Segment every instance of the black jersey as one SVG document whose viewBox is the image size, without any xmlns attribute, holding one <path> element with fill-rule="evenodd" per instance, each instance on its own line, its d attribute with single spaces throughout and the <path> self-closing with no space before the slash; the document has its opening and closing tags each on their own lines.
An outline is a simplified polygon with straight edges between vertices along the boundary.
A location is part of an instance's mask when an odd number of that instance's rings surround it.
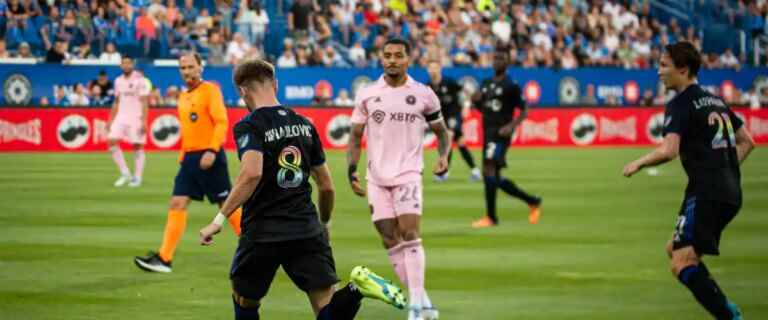
<svg viewBox="0 0 768 320">
<path fill-rule="evenodd" d="M 481 97 L 480 103 L 476 106 L 481 112 L 483 116 L 483 122 L 485 137 L 486 141 L 493 140 L 502 139 L 498 134 L 499 129 L 513 120 L 515 109 L 525 110 L 526 106 L 522 96 L 522 92 L 519 86 L 513 81 L 507 77 L 499 81 L 495 81 L 491 78 L 483 81 L 480 87 Z"/>
<path fill-rule="evenodd" d="M 280 106 L 257 108 L 234 126 L 234 133 L 240 158 L 248 150 L 255 150 L 263 153 L 263 171 L 260 183 L 243 207 L 242 234 L 246 239 L 261 242 L 270 242 L 309 238 L 320 234 L 322 230 L 314 203 L 311 198 L 312 188 L 309 182 L 311 168 L 325 163 L 325 155 L 316 128 L 305 118 L 297 114 L 293 110 Z"/>
<path fill-rule="evenodd" d="M 461 114 L 461 108 L 459 99 L 461 90 L 461 86 L 457 82 L 452 79 L 443 77 L 440 83 L 435 84 L 430 81 L 428 84 L 438 97 L 440 101 L 442 115 L 446 119 L 457 117 Z"/>
<path fill-rule="evenodd" d="M 680 156 L 682 164 L 688 177 L 688 184 L 686 188 L 686 194 L 695 195 L 703 199 L 720 201 L 737 204 L 741 204 L 741 190 L 739 162 L 735 145 L 735 133 L 743 124 L 742 120 L 738 118 L 722 99 L 706 91 L 698 85 L 694 84 L 685 89 L 667 104 L 665 112 L 665 121 L 664 134 L 675 133 L 680 135 Z"/>
</svg>

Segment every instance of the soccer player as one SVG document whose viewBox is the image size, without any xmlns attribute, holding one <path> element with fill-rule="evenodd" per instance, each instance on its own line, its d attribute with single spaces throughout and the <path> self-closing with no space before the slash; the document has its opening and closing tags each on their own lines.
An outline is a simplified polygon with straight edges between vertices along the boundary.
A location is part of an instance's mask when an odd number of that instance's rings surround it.
<svg viewBox="0 0 768 320">
<path fill-rule="evenodd" d="M 527 114 L 527 108 L 522 96 L 522 92 L 519 86 L 506 75 L 510 59 L 508 51 L 499 47 L 494 54 L 493 68 L 495 73 L 493 77 L 482 82 L 480 88 L 473 97 L 473 101 L 483 116 L 484 139 L 483 150 L 483 173 L 486 210 L 486 216 L 472 223 L 473 228 L 482 228 L 496 226 L 499 222 L 496 211 L 497 188 L 527 203 L 530 209 L 529 216 L 529 223 L 534 224 L 539 222 L 542 199 L 537 196 L 531 195 L 521 189 L 513 182 L 507 178 L 502 176 L 500 172 L 506 165 L 506 153 L 511 142 L 511 136 L 516 128 L 525 118 Z M 519 109 L 519 115 L 515 117 L 515 109 Z"/>
<path fill-rule="evenodd" d="M 200 230 L 201 244 L 210 246 L 214 235 L 220 231 L 223 221 L 239 207 L 244 204 L 243 233 L 233 260 L 230 275 L 236 319 L 259 319 L 260 301 L 266 294 L 280 265 L 296 285 L 308 295 L 313 310 L 318 320 L 338 320 L 353 319 L 364 296 L 379 299 L 402 309 L 405 303 L 401 290 L 363 267 L 353 268 L 351 282 L 336 292 L 334 287 L 338 281 L 327 233 L 334 204 L 334 187 L 321 142 L 315 127 L 307 119 L 280 105 L 276 98 L 277 82 L 272 64 L 261 60 L 247 60 L 236 67 L 233 80 L 251 113 L 233 127 L 242 167 L 231 193 L 212 223 Z M 319 214 L 312 200 L 310 175 L 319 189 Z"/>
<path fill-rule="evenodd" d="M 115 80 L 115 100 L 111 109 L 108 124 L 108 144 L 112 157 L 120 172 L 120 176 L 114 183 L 114 187 L 121 187 L 127 184 L 131 187 L 140 187 L 145 161 L 144 146 L 146 142 L 146 123 L 148 111 L 148 96 L 150 91 L 146 84 L 144 76 L 134 70 L 134 62 L 132 58 L 126 56 L 121 59 L 121 68 L 124 73 Z M 130 172 L 119 144 L 120 140 L 133 145 L 135 165 L 133 176 Z"/>
<path fill-rule="evenodd" d="M 467 110 L 463 108 L 460 99 L 461 87 L 455 80 L 442 76 L 442 67 L 439 61 L 431 60 L 428 64 L 428 72 L 430 80 L 428 84 L 438 97 L 442 108 L 441 112 L 447 126 L 450 129 L 449 134 L 453 142 L 457 144 L 462 157 L 469 167 L 471 171 L 470 179 L 473 181 L 479 181 L 481 177 L 480 171 L 476 166 L 471 154 L 465 144 L 463 135 L 462 124 Z M 443 175 L 435 175 L 435 179 L 438 183 L 448 179 L 448 170 Z M 448 164 L 451 164 L 452 154 L 452 147 L 448 157 Z"/>
<path fill-rule="evenodd" d="M 196 53 L 183 54 L 179 59 L 180 73 L 188 89 L 180 94 L 178 101 L 178 114 L 181 126 L 181 138 L 180 167 L 174 181 L 174 185 L 162 242 L 158 252 L 150 252 L 146 257 L 135 257 L 134 262 L 140 268 L 146 271 L 168 273 L 172 271 L 171 264 L 176 249 L 186 227 L 187 217 L 187 208 L 191 200 L 202 201 L 204 196 L 212 203 L 217 203 L 220 208 L 229 193 L 231 188 L 227 165 L 226 155 L 222 147 L 225 140 L 228 124 L 227 114 L 220 88 L 215 84 L 201 79 L 202 70 L 201 57 Z M 239 237 L 241 211 L 238 209 L 228 220 L 235 232 Z"/>
<path fill-rule="evenodd" d="M 439 158 L 432 173 L 441 174 L 447 170 L 447 159 L 450 148 L 450 141 L 440 110 L 440 101 L 429 87 L 412 79 L 407 73 L 410 62 L 410 44 L 402 39 L 390 39 L 383 46 L 380 56 L 385 72 L 377 81 L 360 90 L 356 96 L 355 107 L 351 118 L 352 130 L 348 153 L 348 176 L 353 192 L 361 197 L 366 195 L 357 175 L 357 168 L 360 157 L 362 134 L 367 133 L 367 160 L 368 201 L 372 212 L 372 220 L 389 254 L 390 260 L 401 282 L 408 286 L 410 304 L 409 319 L 434 319 L 438 316 L 425 291 L 425 256 L 419 231 L 422 209 L 423 131 L 428 124 L 437 136 Z"/>
<path fill-rule="evenodd" d="M 712 276 L 702 260 L 703 255 L 719 255 L 719 245 L 722 231 L 737 214 L 742 204 L 740 163 L 744 161 L 754 147 L 754 142 L 741 121 L 720 97 L 711 94 L 697 84 L 696 77 L 701 64 L 701 55 L 690 42 L 680 42 L 666 46 L 660 61 L 658 73 L 660 79 L 667 87 L 675 90 L 678 94 L 666 105 L 663 143 L 651 152 L 625 166 L 623 170 L 624 176 L 629 177 L 646 167 L 652 167 L 672 160 L 679 155 L 688 180 L 673 236 L 666 246 L 666 250 L 671 260 L 671 270 L 678 280 L 689 289 L 699 303 L 717 319 L 743 319 L 737 306 L 727 298 Z"/>
</svg>

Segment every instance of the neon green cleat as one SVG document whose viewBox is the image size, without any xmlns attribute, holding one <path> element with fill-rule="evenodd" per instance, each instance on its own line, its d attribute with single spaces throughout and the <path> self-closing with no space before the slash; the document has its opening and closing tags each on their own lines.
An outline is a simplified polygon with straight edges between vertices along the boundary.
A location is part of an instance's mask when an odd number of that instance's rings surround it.
<svg viewBox="0 0 768 320">
<path fill-rule="evenodd" d="M 351 280 L 355 285 L 363 296 L 383 301 L 399 309 L 404 309 L 406 304 L 406 300 L 401 289 L 395 285 L 390 281 L 379 276 L 365 267 L 361 266 L 356 266 L 352 271 L 350 276 Z"/>
</svg>

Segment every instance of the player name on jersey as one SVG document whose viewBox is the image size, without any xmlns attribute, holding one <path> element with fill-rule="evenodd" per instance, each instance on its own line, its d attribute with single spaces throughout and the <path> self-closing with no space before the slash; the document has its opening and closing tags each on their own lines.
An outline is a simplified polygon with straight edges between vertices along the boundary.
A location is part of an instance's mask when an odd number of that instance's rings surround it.
<svg viewBox="0 0 768 320">
<path fill-rule="evenodd" d="M 311 131 L 312 127 L 308 125 L 286 125 L 281 127 L 271 129 L 265 132 L 265 142 L 271 142 L 277 140 L 301 136 L 312 138 Z"/>
<path fill-rule="evenodd" d="M 703 97 L 693 101 L 694 106 L 697 110 L 704 107 L 714 107 L 725 108 L 726 104 L 720 99 L 715 97 Z"/>
</svg>

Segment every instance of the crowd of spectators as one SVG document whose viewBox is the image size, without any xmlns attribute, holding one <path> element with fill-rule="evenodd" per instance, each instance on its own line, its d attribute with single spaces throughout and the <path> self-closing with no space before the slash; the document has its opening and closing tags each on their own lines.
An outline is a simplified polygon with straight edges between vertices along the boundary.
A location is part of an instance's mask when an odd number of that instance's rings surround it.
<svg viewBox="0 0 768 320">
<path fill-rule="evenodd" d="M 654 67 L 665 44 L 683 39 L 701 45 L 702 31 L 691 26 L 684 26 L 673 19 L 664 23 L 652 15 L 649 0 L 475 0 L 273 0 L 278 17 L 270 17 L 260 0 L 85 0 L 0 0 L 0 58 L 38 59 L 47 62 L 58 63 L 78 59 L 91 59 L 114 63 L 124 53 L 151 59 L 175 57 L 185 51 L 194 50 L 204 54 L 211 65 L 233 64 L 246 57 L 267 57 L 283 68 L 303 66 L 350 67 L 376 66 L 377 50 L 388 37 L 408 38 L 414 45 L 413 59 L 422 65 L 428 60 L 439 60 L 449 66 L 490 67 L 491 52 L 501 46 L 511 52 L 515 65 L 526 68 L 543 67 L 570 69 L 585 66 L 613 66 L 629 68 Z M 768 3 L 764 0 L 719 0 L 717 10 L 734 24 L 745 24 L 753 37 L 765 34 Z M 729 51 L 707 53 L 705 68 L 738 68 L 747 61 L 746 54 L 735 55 Z M 265 52 L 264 43 L 270 28 L 281 28 L 286 35 L 275 53 Z"/>
</svg>

